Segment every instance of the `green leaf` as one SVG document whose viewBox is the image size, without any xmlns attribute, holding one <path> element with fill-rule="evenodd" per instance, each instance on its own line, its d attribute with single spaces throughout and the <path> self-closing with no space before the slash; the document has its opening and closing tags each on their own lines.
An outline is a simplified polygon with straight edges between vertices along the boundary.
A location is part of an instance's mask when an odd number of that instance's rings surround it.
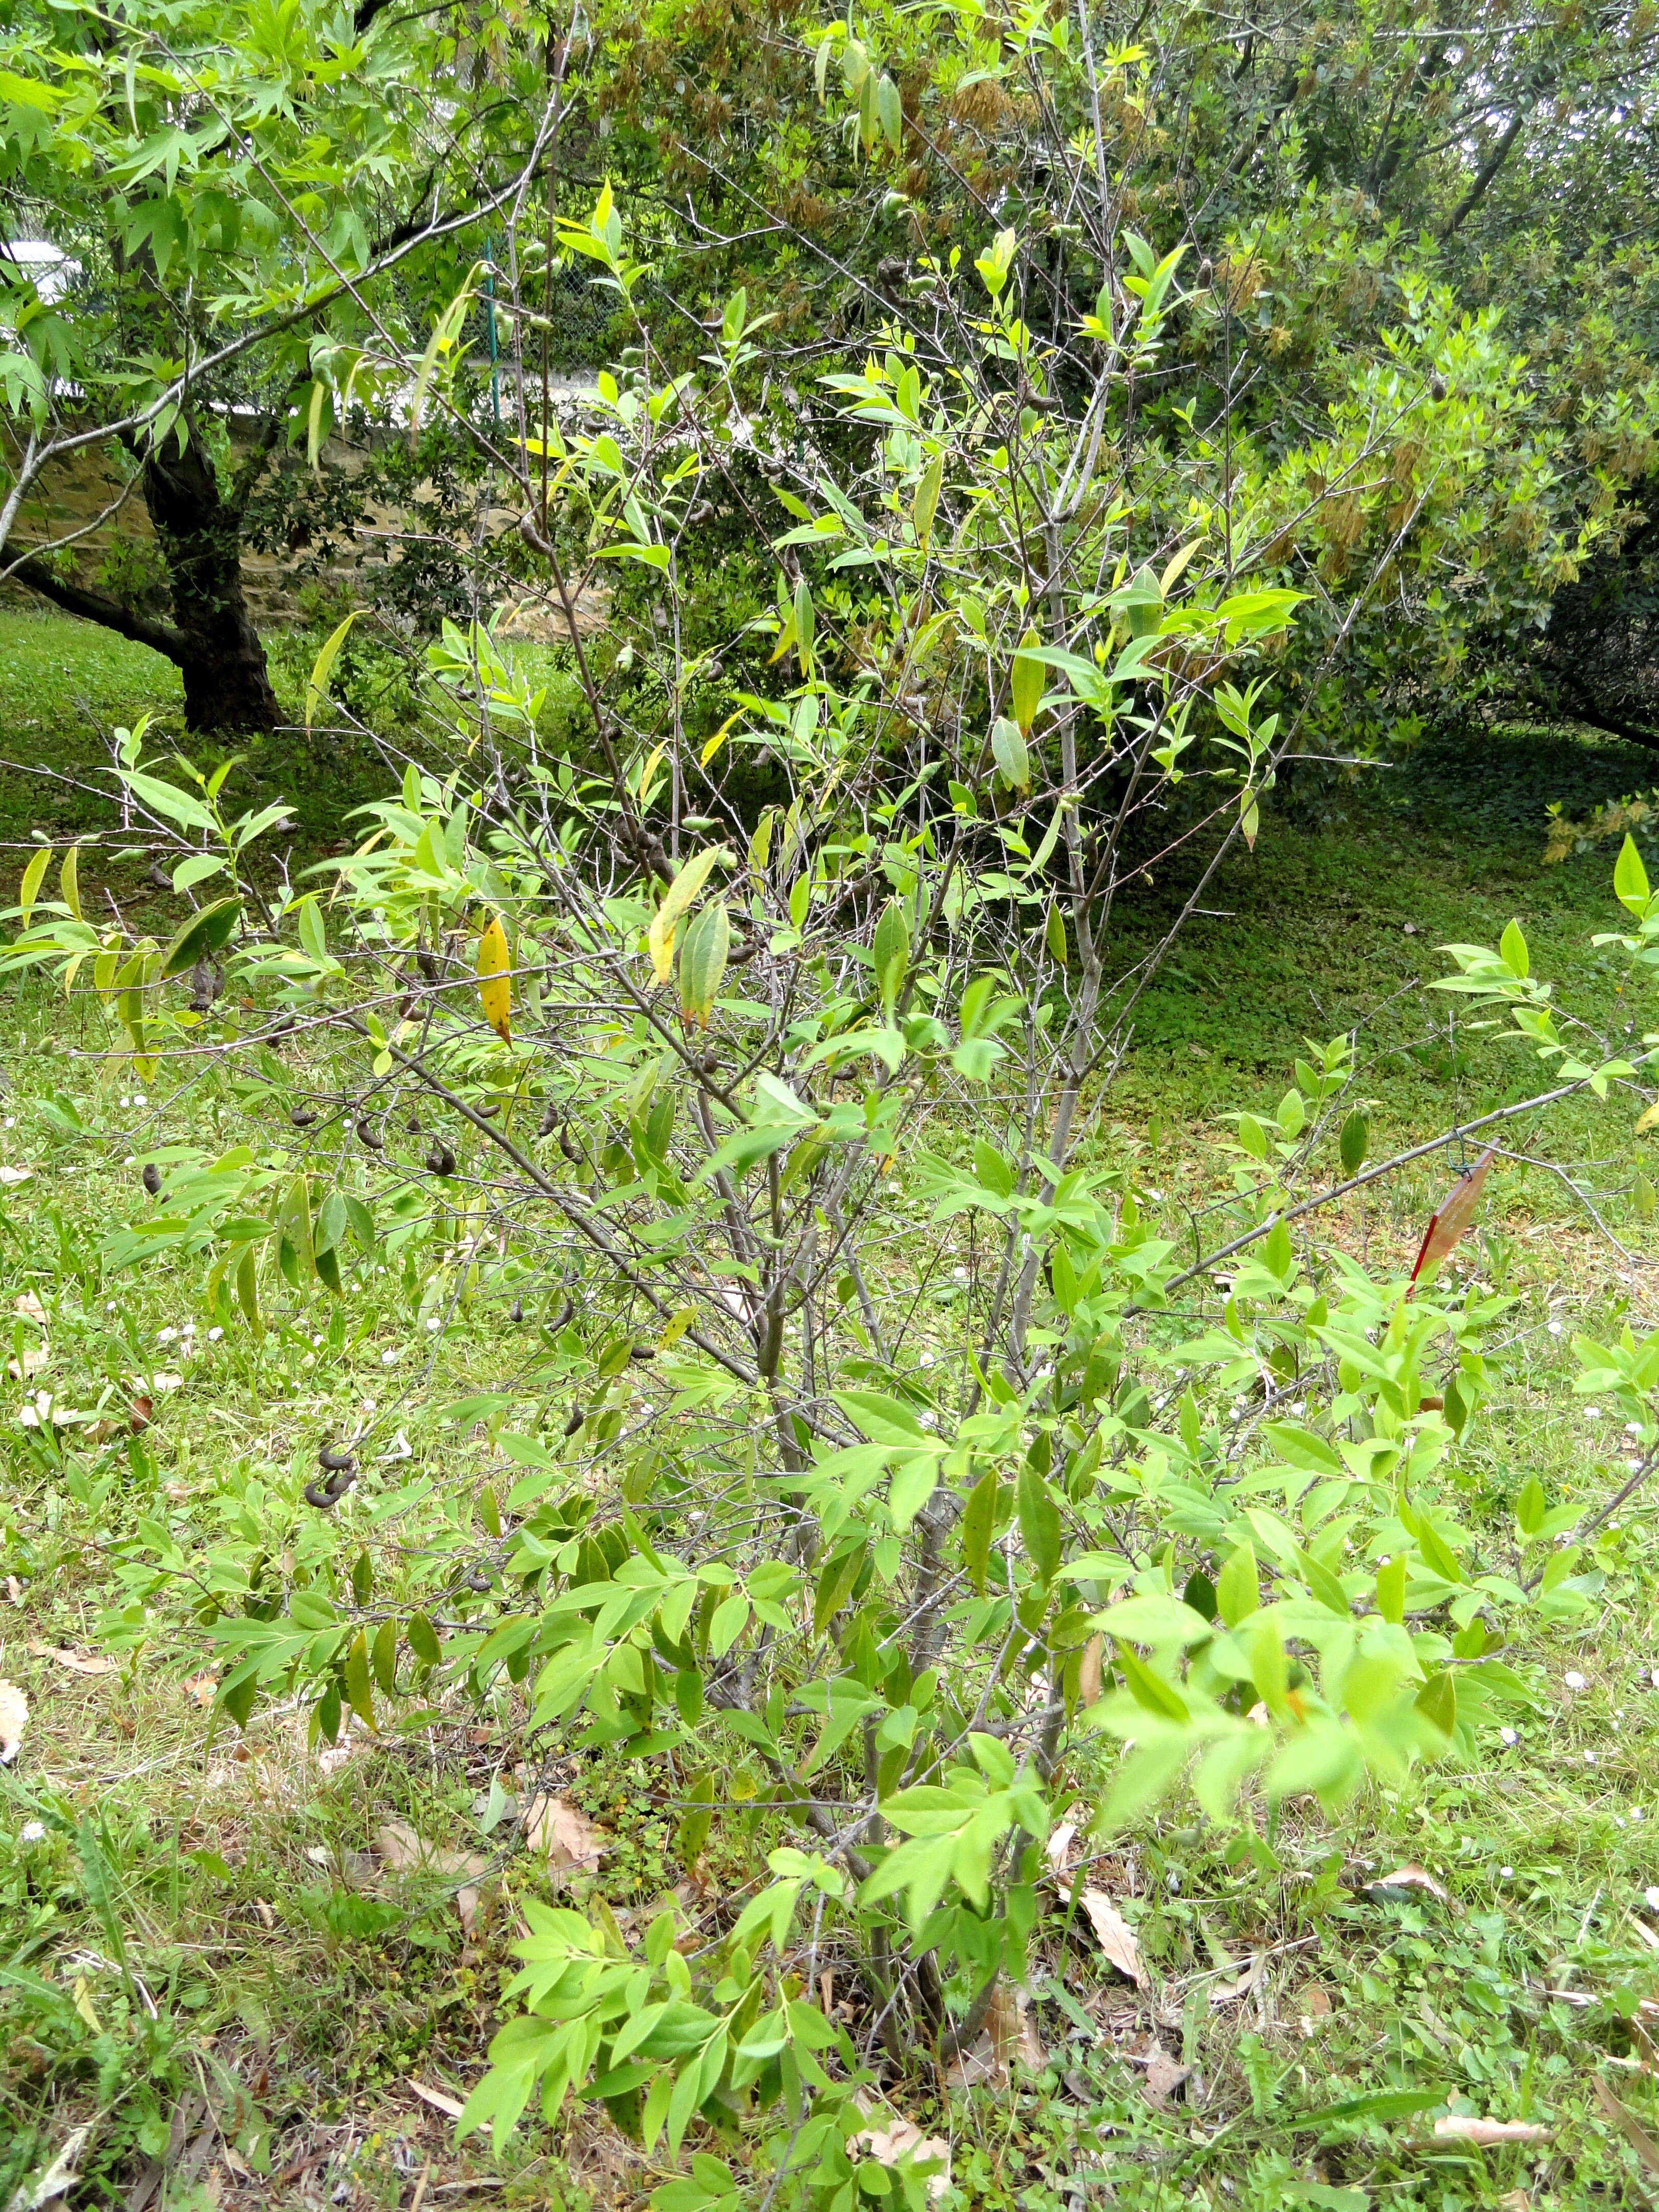
<svg viewBox="0 0 1659 2212">
<path fill-rule="evenodd" d="M 1337 2123 L 1408 2118 L 1444 2102 L 1449 2093 L 1443 2087 L 1375 2092 L 1344 2100 L 1304 2114 L 1285 2114 L 1280 2124 L 1292 2130 L 1319 2129 Z"/>
<path fill-rule="evenodd" d="M 318 711 L 325 698 L 329 678 L 348 633 L 355 622 L 356 611 L 353 610 L 345 616 L 320 648 L 313 665 L 307 684 L 303 719 L 307 731 L 313 727 Z"/>
<path fill-rule="evenodd" d="M 212 902 L 191 917 L 174 935 L 163 955 L 161 973 L 163 981 L 191 969 L 199 958 L 221 949 L 233 934 L 240 915 L 240 901 L 234 896 Z"/>
<path fill-rule="evenodd" d="M 988 1468 L 970 1492 L 963 1511 L 962 1540 L 963 1560 L 977 1595 L 984 1595 L 990 1547 L 997 1517 L 1000 1484 L 995 1468 Z"/>
<path fill-rule="evenodd" d="M 1257 1562 L 1252 1546 L 1246 1541 L 1234 1551 L 1221 1569 L 1216 1583 L 1217 1607 L 1221 1618 L 1229 1628 L 1234 1627 L 1260 1607 Z"/>
<path fill-rule="evenodd" d="M 1404 1553 L 1396 1553 L 1376 1572 L 1375 1594 L 1377 1610 L 1383 1620 L 1398 1625 L 1404 1621 L 1404 1597 L 1407 1577 L 1407 1560 Z"/>
<path fill-rule="evenodd" d="M 941 491 L 945 463 L 944 456 L 941 453 L 931 461 L 919 482 L 913 502 L 912 519 L 918 543 L 926 545 L 931 535 Z"/>
<path fill-rule="evenodd" d="M 1349 1113 L 1342 1124 L 1339 1139 L 1339 1156 L 1343 1176 L 1349 1178 L 1358 1174 L 1364 1164 L 1369 1150 L 1370 1133 L 1368 1120 L 1362 1111 L 1357 1109 Z"/>
<path fill-rule="evenodd" d="M 895 157 L 901 154 L 902 140 L 902 107 L 898 88 L 891 77 L 884 72 L 879 80 L 877 89 L 877 112 L 883 132 Z"/>
<path fill-rule="evenodd" d="M 915 1444 L 930 1442 L 911 1407 L 882 1392 L 861 1391 L 837 1391 L 832 1394 L 837 1406 L 872 1443 L 890 1444 Z"/>
<path fill-rule="evenodd" d="M 730 940 L 730 917 L 724 900 L 717 900 L 702 908 L 687 928 L 679 954 L 679 975 L 682 1018 L 687 1027 L 707 1030 L 727 963 Z"/>
<path fill-rule="evenodd" d="M 1021 1468 L 1016 1488 L 1017 1516 L 1022 1544 L 1042 1584 L 1052 1583 L 1059 1570 L 1062 1551 L 1062 1526 L 1059 1508 L 1048 1480 L 1028 1461 Z"/>
<path fill-rule="evenodd" d="M 412 1655 L 421 1665 L 434 1667 L 441 1663 L 442 1656 L 441 1644 L 431 1621 L 422 1612 L 417 1612 L 410 1617 L 404 1632 L 404 1639 Z"/>
<path fill-rule="evenodd" d="M 1028 735 L 1036 715 L 1045 688 L 1046 676 L 1044 662 L 1027 648 L 1039 647 L 1042 642 L 1035 628 L 1028 626 L 1013 659 L 1011 680 L 1011 703 L 1014 720 L 1022 735 Z"/>
<path fill-rule="evenodd" d="M 1529 971 L 1529 957 L 1525 939 L 1517 921 L 1511 919 L 1500 938 L 1499 954 L 1512 975 L 1518 980 L 1526 980 Z"/>
<path fill-rule="evenodd" d="M 1645 915 L 1650 895 L 1648 877 L 1638 848 L 1630 835 L 1626 833 L 1613 871 L 1613 888 L 1620 902 L 1638 920 Z"/>
<path fill-rule="evenodd" d="M 1547 1509 L 1547 1495 L 1535 1474 L 1528 1478 L 1517 1499 L 1515 1510 L 1517 1526 L 1522 1534 L 1528 1538 L 1534 1537 L 1541 1528 Z"/>
<path fill-rule="evenodd" d="M 911 936 L 901 901 L 893 897 L 884 908 L 874 933 L 872 950 L 876 978 L 886 1019 L 891 1021 L 896 1000 L 910 963 Z"/>
<path fill-rule="evenodd" d="M 1451 1668 L 1443 1668 L 1430 1676 L 1415 1699 L 1416 1710 L 1443 1735 L 1449 1740 L 1456 1729 L 1457 1699 L 1455 1677 Z"/>
<path fill-rule="evenodd" d="M 1029 789 L 1031 779 L 1028 749 L 1024 738 L 1018 726 L 1006 717 L 998 717 L 993 726 L 991 737 L 993 756 L 998 773 L 1006 786 L 1023 791 Z"/>
<path fill-rule="evenodd" d="M 368 1729 L 375 1729 L 368 1648 L 364 1632 L 360 1629 L 347 1650 L 343 1669 L 345 1692 L 350 1705 Z"/>
</svg>

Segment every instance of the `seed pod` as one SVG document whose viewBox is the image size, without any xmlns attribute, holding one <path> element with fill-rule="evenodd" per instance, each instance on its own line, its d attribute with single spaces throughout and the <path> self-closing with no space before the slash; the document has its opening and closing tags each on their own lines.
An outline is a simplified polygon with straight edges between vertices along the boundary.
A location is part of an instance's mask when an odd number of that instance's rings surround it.
<svg viewBox="0 0 1659 2212">
<path fill-rule="evenodd" d="M 150 1163 L 144 1167 L 142 1173 L 142 1182 L 146 1192 L 153 1197 L 159 1193 L 161 1184 L 161 1170 L 155 1164 Z"/>
<path fill-rule="evenodd" d="M 515 1298 L 509 1310 L 509 1320 L 515 1324 L 522 1322 L 524 1316 L 523 1299 Z"/>
<path fill-rule="evenodd" d="M 586 1417 L 580 1403 L 573 1403 L 571 1412 L 563 1429 L 563 1436 L 568 1438 L 576 1434 L 582 1425 Z"/>
<path fill-rule="evenodd" d="M 296 1127 L 307 1127 L 319 1119 L 318 1109 L 309 1107 L 297 1106 L 290 1109 L 290 1121 Z"/>
<path fill-rule="evenodd" d="M 561 1109 L 557 1101 L 550 1096 L 544 1104 L 538 1129 L 538 1137 L 544 1138 L 552 1135 L 560 1125 Z"/>
<path fill-rule="evenodd" d="M 364 1116 L 356 1121 L 356 1129 L 361 1142 L 368 1149 L 378 1152 L 384 1149 L 384 1139 L 368 1116 Z"/>
<path fill-rule="evenodd" d="M 349 1450 L 337 1451 L 326 1444 L 319 1448 L 318 1455 L 319 1466 L 332 1474 L 355 1469 L 355 1456 Z"/>
<path fill-rule="evenodd" d="M 433 1145 L 426 1157 L 426 1164 L 429 1171 L 435 1176 L 446 1178 L 455 1175 L 457 1165 L 455 1155 L 448 1146 L 440 1141 Z"/>
<path fill-rule="evenodd" d="M 410 1134 L 417 1134 L 421 1132 L 422 1125 L 418 1116 L 411 1112 L 405 1125 Z"/>
</svg>

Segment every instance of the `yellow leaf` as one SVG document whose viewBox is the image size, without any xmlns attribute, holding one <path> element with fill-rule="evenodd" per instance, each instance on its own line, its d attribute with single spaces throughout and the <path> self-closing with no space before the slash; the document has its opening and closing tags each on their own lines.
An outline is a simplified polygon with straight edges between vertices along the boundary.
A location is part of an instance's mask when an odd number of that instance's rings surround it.
<svg viewBox="0 0 1659 2212">
<path fill-rule="evenodd" d="M 684 866 L 669 887 L 649 928 L 648 945 L 656 982 L 667 982 L 672 969 L 675 933 L 678 923 L 688 911 L 716 863 L 732 866 L 732 856 L 723 847 L 706 850 Z"/>
<path fill-rule="evenodd" d="M 1642 1134 L 1659 1122 L 1659 1099 L 1656 1099 L 1641 1115 L 1635 1126 L 1634 1133 L 1638 1135 Z"/>
<path fill-rule="evenodd" d="M 42 846 L 32 857 L 23 872 L 20 889 L 19 902 L 24 929 L 28 927 L 33 906 L 52 856 L 51 846 Z"/>
<path fill-rule="evenodd" d="M 482 1008 L 486 1020 L 503 1042 L 510 1042 L 510 1013 L 511 1008 L 510 954 L 506 935 L 499 916 L 494 916 L 480 938 L 477 962 Z"/>
</svg>

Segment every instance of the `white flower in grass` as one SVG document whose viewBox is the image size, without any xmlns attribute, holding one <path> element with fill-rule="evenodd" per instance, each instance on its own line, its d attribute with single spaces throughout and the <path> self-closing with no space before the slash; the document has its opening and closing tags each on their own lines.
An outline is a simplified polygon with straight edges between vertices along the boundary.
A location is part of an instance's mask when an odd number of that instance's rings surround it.
<svg viewBox="0 0 1659 2212">
<path fill-rule="evenodd" d="M 1515 1729 L 1505 1726 L 1500 1731 L 1500 1737 L 1504 1744 L 1512 1747 L 1519 1742 L 1519 1734 Z"/>
<path fill-rule="evenodd" d="M 38 1820 L 31 1820 L 24 1824 L 19 1832 L 19 1841 L 27 1844 L 33 1844 L 45 1840 L 46 1833 L 45 1825 Z"/>
<path fill-rule="evenodd" d="M 1575 1691 L 1582 1690 L 1587 1686 L 1586 1678 L 1583 1674 L 1571 1669 L 1563 1675 L 1564 1685 L 1569 1689 Z"/>
</svg>

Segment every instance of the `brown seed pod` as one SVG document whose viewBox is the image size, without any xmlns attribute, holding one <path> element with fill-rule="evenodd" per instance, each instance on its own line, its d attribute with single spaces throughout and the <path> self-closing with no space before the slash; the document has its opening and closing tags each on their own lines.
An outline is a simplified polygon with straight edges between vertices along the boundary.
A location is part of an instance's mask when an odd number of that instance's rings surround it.
<svg viewBox="0 0 1659 2212">
<path fill-rule="evenodd" d="M 576 1434 L 582 1425 L 586 1415 L 579 1402 L 573 1404 L 570 1414 L 567 1420 L 562 1434 L 568 1438 Z"/>
<path fill-rule="evenodd" d="M 384 1149 L 384 1139 L 375 1128 L 368 1117 L 365 1116 L 356 1121 L 356 1131 L 362 1143 L 370 1150 L 378 1152 Z"/>
<path fill-rule="evenodd" d="M 430 1172 L 435 1176 L 447 1178 L 453 1176 L 457 1169 L 456 1158 L 452 1149 L 447 1145 L 440 1141 L 434 1144 L 426 1155 L 426 1165 Z"/>
<path fill-rule="evenodd" d="M 161 1186 L 161 1175 L 159 1167 L 151 1162 L 143 1168 L 141 1179 L 145 1191 L 153 1197 L 158 1194 Z"/>
<path fill-rule="evenodd" d="M 313 1125 L 319 1118 L 318 1109 L 309 1107 L 297 1106 L 290 1109 L 289 1120 L 295 1127 L 302 1128 Z"/>
<path fill-rule="evenodd" d="M 525 1316 L 522 1298 L 515 1298 L 509 1310 L 509 1320 L 515 1324 L 522 1322 Z"/>
</svg>

